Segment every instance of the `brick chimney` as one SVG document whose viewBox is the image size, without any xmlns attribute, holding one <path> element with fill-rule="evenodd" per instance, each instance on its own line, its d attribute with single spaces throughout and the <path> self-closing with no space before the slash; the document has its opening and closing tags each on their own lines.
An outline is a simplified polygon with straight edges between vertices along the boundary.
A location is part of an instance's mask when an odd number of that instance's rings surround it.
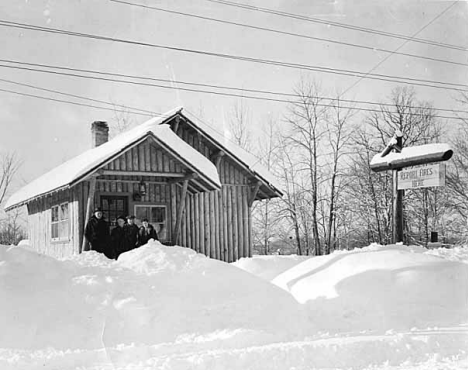
<svg viewBox="0 0 468 370">
<path fill-rule="evenodd" d="M 96 121 L 94 122 L 93 122 L 91 127 L 92 137 L 92 147 L 96 147 L 101 145 L 107 142 L 108 141 L 109 133 L 109 129 L 108 124 L 104 121 Z"/>
</svg>

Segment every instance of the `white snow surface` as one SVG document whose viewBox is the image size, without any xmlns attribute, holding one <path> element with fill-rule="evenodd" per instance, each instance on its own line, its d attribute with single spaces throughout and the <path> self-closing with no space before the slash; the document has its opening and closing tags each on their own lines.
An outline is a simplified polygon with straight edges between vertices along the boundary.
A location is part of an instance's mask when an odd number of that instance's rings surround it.
<svg viewBox="0 0 468 370">
<path fill-rule="evenodd" d="M 97 169 L 107 160 L 120 152 L 126 147 L 140 140 L 150 133 L 189 162 L 197 170 L 216 186 L 221 187 L 218 172 L 213 163 L 181 139 L 166 125 L 160 125 L 169 118 L 180 112 L 182 108 L 178 107 L 117 136 L 111 140 L 97 147 L 91 149 L 69 160 L 34 180 L 13 194 L 7 201 L 4 208 L 9 209 L 37 196 L 66 187 L 90 172 Z"/>
<path fill-rule="evenodd" d="M 307 256 L 289 255 L 282 256 L 280 257 L 276 255 L 258 255 L 251 258 L 243 258 L 231 264 L 237 267 L 247 271 L 265 280 L 270 281 L 283 272 L 305 260 L 311 258 Z"/>
<path fill-rule="evenodd" d="M 388 165 L 392 165 L 393 167 L 397 167 L 401 166 L 401 164 L 409 159 L 417 160 L 427 156 L 430 154 L 439 154 L 440 156 L 447 151 L 452 150 L 450 145 L 442 143 L 437 143 L 435 144 L 428 144 L 417 146 L 403 148 L 400 153 L 396 152 L 391 152 L 383 158 L 381 155 L 383 153 L 376 154 L 372 159 L 370 163 L 370 167 L 379 167 Z"/>
<path fill-rule="evenodd" d="M 57 260 L 21 247 L 0 246 L 0 369 L 94 370 L 187 369 L 353 369 L 416 370 L 431 369 L 468 369 L 468 268 L 466 248 L 427 250 L 417 247 L 373 245 L 365 248 L 318 257 L 279 256 L 255 257 L 230 264 L 210 259 L 187 248 L 164 246 L 152 240 L 147 245 L 121 255 L 118 261 L 112 261 L 95 252 L 88 252 L 63 260 Z"/>
</svg>

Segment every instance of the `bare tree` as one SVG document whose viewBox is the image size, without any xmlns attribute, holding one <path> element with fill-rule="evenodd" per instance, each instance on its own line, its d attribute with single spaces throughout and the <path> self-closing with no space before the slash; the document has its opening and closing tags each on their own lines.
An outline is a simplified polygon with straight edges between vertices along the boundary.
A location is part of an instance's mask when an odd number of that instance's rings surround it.
<svg viewBox="0 0 468 370">
<path fill-rule="evenodd" d="M 17 157 L 15 153 L 4 153 L 0 155 L 0 164 L 1 168 L 0 177 L 0 204 L 2 204 L 9 192 L 14 176 L 19 168 L 20 162 Z"/>
<path fill-rule="evenodd" d="M 278 209 L 278 215 L 290 221 L 291 227 L 294 233 L 298 255 L 303 255 L 304 253 L 302 239 L 303 234 L 301 228 L 302 221 L 300 212 L 301 204 L 304 200 L 299 184 L 300 171 L 299 166 L 295 152 L 291 150 L 287 138 L 281 137 L 279 140 L 279 150 L 277 160 L 278 170 L 278 174 L 282 181 L 285 193 L 281 200 L 281 205 Z"/>
<path fill-rule="evenodd" d="M 0 245 L 16 245 L 21 240 L 26 238 L 26 233 L 23 227 L 24 222 L 21 222 L 21 213 L 19 209 L 15 209 L 7 214 L 4 218 L 0 219 Z"/>
<path fill-rule="evenodd" d="M 454 150 L 454 155 L 447 165 L 447 175 L 446 179 L 448 194 L 446 205 L 451 215 L 447 220 L 448 229 L 455 233 L 458 237 L 455 238 L 454 242 L 466 242 L 468 239 L 468 118 L 460 115 L 460 121 L 455 128 L 455 135 L 451 138 L 451 143 Z M 458 96 L 457 100 L 462 107 L 468 107 L 468 93 L 462 93 Z"/>
<path fill-rule="evenodd" d="M 288 121 L 292 131 L 288 138 L 291 143 L 291 147 L 299 153 L 300 162 L 302 166 L 301 170 L 307 175 L 307 181 L 303 187 L 304 192 L 310 196 L 310 205 L 308 206 L 311 225 L 314 249 L 316 255 L 322 254 L 321 245 L 321 240 L 319 230 L 319 211 L 321 171 L 322 164 L 319 161 L 320 144 L 327 131 L 326 123 L 328 111 L 327 107 L 323 107 L 323 100 L 320 96 L 320 89 L 317 83 L 305 80 L 301 80 L 298 86 L 295 90 L 298 100 L 293 102 L 290 107 L 290 111 Z"/>
<path fill-rule="evenodd" d="M 113 103 L 114 107 L 114 111 L 113 112 L 114 116 L 114 120 L 111 124 L 111 128 L 110 132 L 111 138 L 121 133 L 126 131 L 136 124 L 133 118 L 132 114 L 129 109 L 122 105 Z"/>
<path fill-rule="evenodd" d="M 278 236 L 277 228 L 280 221 L 277 212 L 278 200 L 272 200 L 268 199 L 261 202 L 254 203 L 253 216 L 254 225 L 253 230 L 253 237 L 257 245 L 263 245 L 263 250 L 265 255 L 270 254 L 270 243 L 272 239 Z M 276 160 L 278 148 L 278 129 L 275 121 L 270 118 L 264 126 L 264 133 L 258 144 L 260 161 L 264 167 L 273 173 L 277 170 L 274 166 Z"/>
<path fill-rule="evenodd" d="M 251 115 L 248 107 L 245 103 L 243 99 L 235 103 L 232 109 L 232 117 L 229 123 L 229 128 L 233 137 L 233 141 L 237 144 L 242 148 L 248 151 L 252 150 L 251 143 L 251 133 L 249 129 L 249 126 L 251 122 Z"/>
<path fill-rule="evenodd" d="M 392 212 L 392 183 L 389 173 L 371 173 L 369 163 L 372 157 L 383 149 L 396 130 L 400 130 L 403 134 L 403 146 L 410 146 L 433 142 L 439 139 L 441 134 L 441 127 L 431 106 L 428 102 L 417 100 L 413 89 L 406 88 L 397 88 L 392 91 L 390 98 L 391 105 L 382 104 L 378 112 L 374 112 L 368 115 L 365 120 L 366 126 L 356 130 L 354 141 L 356 142 L 354 164 L 351 169 L 354 182 L 350 187 L 352 192 L 349 199 L 358 199 L 363 204 L 355 209 L 361 217 L 367 219 L 369 227 L 369 241 L 387 244 L 390 240 Z M 415 231 L 415 217 L 409 217 L 412 207 L 418 204 L 415 200 L 420 189 L 406 193 L 404 210 L 407 221 L 405 227 L 405 236 L 411 238 Z M 420 216 L 426 213 L 417 211 L 411 214 Z M 430 223 L 429 217 L 423 217 L 422 221 Z M 426 203 L 425 207 L 434 207 L 434 205 Z M 425 200 L 434 200 L 434 197 L 429 197 Z M 361 190 L 365 189 L 366 195 Z M 427 231 L 429 227 L 423 227 Z"/>
<path fill-rule="evenodd" d="M 329 254 L 332 247 L 336 247 L 336 235 L 337 231 L 336 222 L 336 216 L 339 210 L 338 204 L 341 187 L 341 179 L 343 172 L 343 157 L 346 155 L 345 150 L 350 139 L 349 122 L 354 112 L 351 108 L 342 108 L 339 98 L 334 101 L 331 114 L 327 122 L 328 140 L 328 144 L 331 151 L 330 154 L 331 159 L 328 170 L 329 184 L 326 188 L 328 191 L 327 201 L 328 209 L 328 222 L 324 222 L 325 226 L 325 254 Z"/>
<path fill-rule="evenodd" d="M 0 154 L 0 164 L 1 168 L 0 177 L 0 206 L 5 201 L 11 189 L 14 177 L 18 170 L 21 164 L 15 153 L 7 153 Z M 25 233 L 20 222 L 20 214 L 19 210 L 16 210 L 4 215 L 0 219 L 0 243 L 5 245 L 14 244 L 25 237 Z"/>
</svg>

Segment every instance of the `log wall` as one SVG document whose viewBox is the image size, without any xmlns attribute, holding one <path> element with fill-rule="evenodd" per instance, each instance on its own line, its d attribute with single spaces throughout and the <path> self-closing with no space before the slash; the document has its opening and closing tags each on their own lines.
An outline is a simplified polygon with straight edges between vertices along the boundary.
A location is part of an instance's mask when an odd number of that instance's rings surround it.
<svg viewBox="0 0 468 370">
<path fill-rule="evenodd" d="M 218 170 L 222 186 L 222 190 L 192 194 L 188 194 L 186 206 L 182 223 L 181 245 L 191 248 L 210 257 L 228 262 L 232 262 L 243 257 L 248 257 L 252 256 L 251 223 L 251 210 L 248 203 L 252 187 L 250 183 L 252 177 L 229 157 L 223 156 L 219 163 Z M 210 144 L 204 137 L 192 129 L 185 123 L 180 123 L 177 133 L 181 138 L 205 156 L 214 162 L 215 156 L 219 149 Z M 177 188 L 179 196 L 181 187 Z"/>
<path fill-rule="evenodd" d="M 178 244 L 193 249 L 210 257 L 228 262 L 252 255 L 251 229 L 252 225 L 249 201 L 252 190 L 252 176 L 244 170 L 231 158 L 224 155 L 218 163 L 218 170 L 222 186 L 221 191 L 199 192 L 189 186 L 181 222 Z M 89 190 L 89 181 L 84 180 L 69 190 L 58 192 L 29 203 L 28 207 L 31 245 L 40 252 L 58 257 L 80 253 L 83 239 L 83 233 L 86 222 L 85 213 Z M 129 213 L 134 213 L 134 205 L 165 205 L 167 211 L 168 241 L 174 237 L 170 234 L 175 229 L 177 211 L 181 200 L 182 190 L 182 183 L 169 184 L 162 178 L 138 175 L 132 176 L 127 173 L 125 175 L 105 176 L 98 177 L 94 202 L 95 207 L 100 204 L 100 195 L 128 195 Z M 105 165 L 103 169 L 118 171 L 158 172 L 184 173 L 186 168 L 173 157 L 148 140 L 129 150 L 116 159 Z M 51 207 L 64 201 L 69 201 L 70 238 L 66 241 L 51 242 Z M 185 141 L 209 159 L 215 162 L 215 155 L 220 150 L 185 123 L 180 125 L 177 134 Z M 147 193 L 138 201 L 134 201 L 132 195 L 139 190 L 138 183 L 143 179 L 147 184 Z"/>
</svg>

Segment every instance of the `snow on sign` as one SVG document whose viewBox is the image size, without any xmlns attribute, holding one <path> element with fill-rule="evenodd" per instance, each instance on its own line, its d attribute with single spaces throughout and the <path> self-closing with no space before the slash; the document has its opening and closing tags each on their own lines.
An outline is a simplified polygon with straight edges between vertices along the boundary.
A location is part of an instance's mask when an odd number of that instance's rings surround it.
<svg viewBox="0 0 468 370">
<path fill-rule="evenodd" d="M 413 189 L 431 187 L 445 186 L 445 163 L 435 163 L 426 165 L 409 167 L 402 170 L 398 173 L 398 190 Z"/>
</svg>

